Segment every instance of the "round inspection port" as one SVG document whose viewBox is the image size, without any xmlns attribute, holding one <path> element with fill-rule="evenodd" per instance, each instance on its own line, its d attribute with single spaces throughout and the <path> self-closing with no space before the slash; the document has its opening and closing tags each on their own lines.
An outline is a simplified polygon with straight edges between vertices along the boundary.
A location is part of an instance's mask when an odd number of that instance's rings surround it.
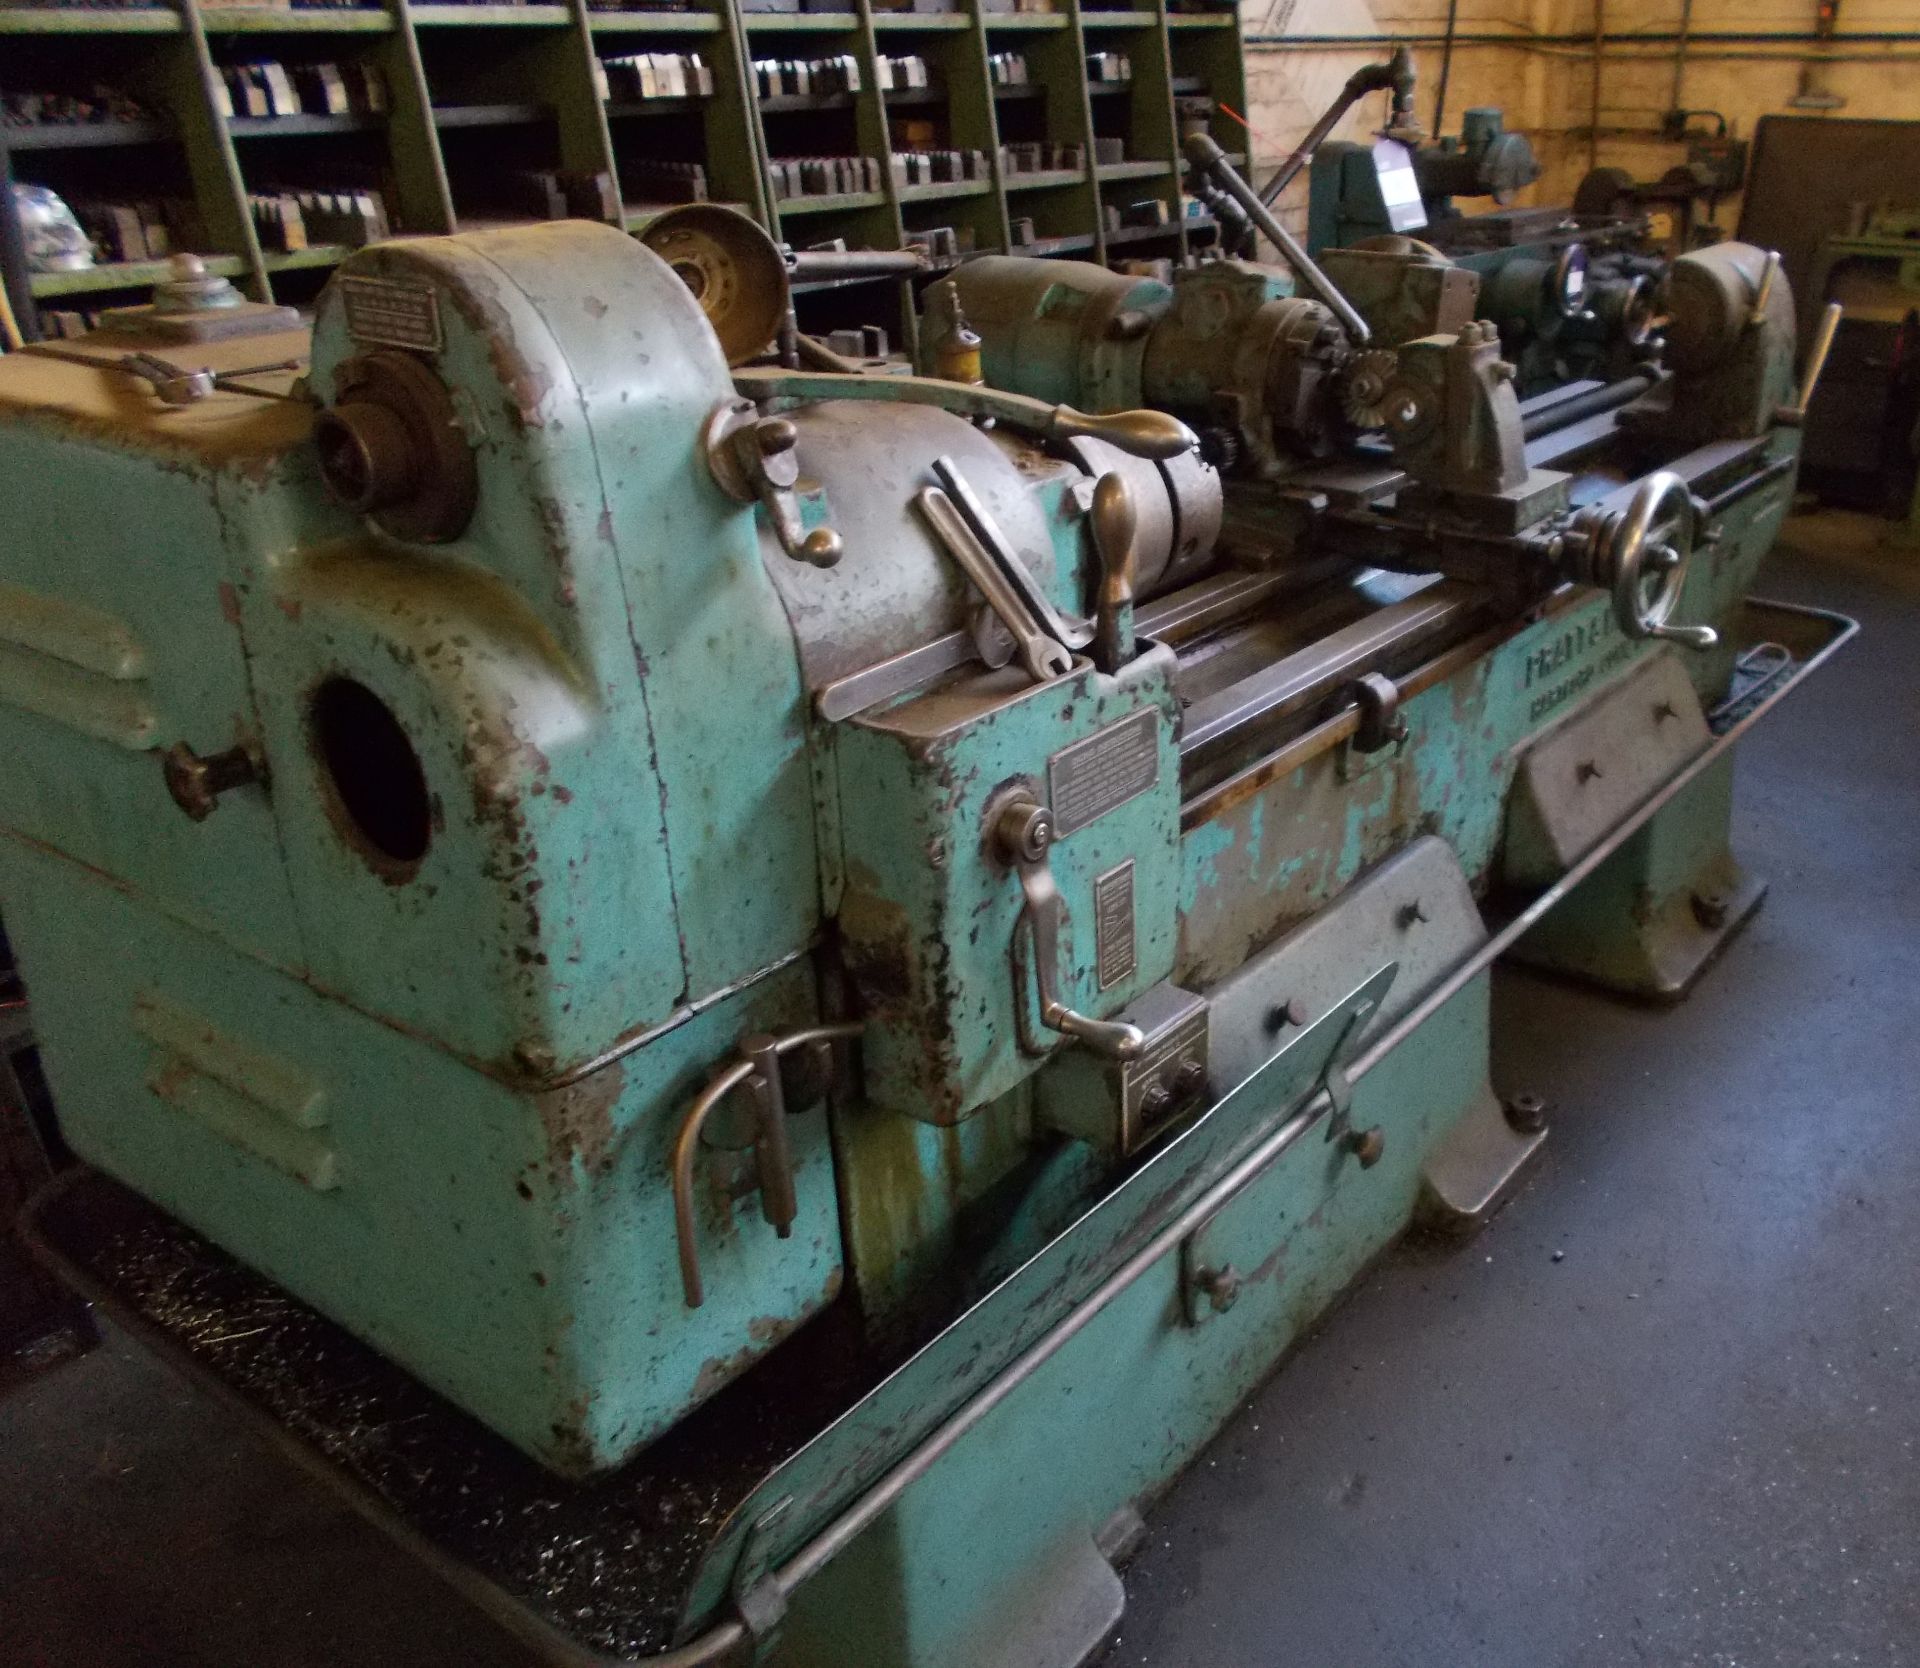
<svg viewBox="0 0 1920 1668">
<path fill-rule="evenodd" d="M 428 849 L 432 830 L 431 802 L 423 769 L 405 730 L 390 708 L 365 685 L 344 676 L 333 676 L 316 688 L 310 706 L 311 735 L 322 781 L 336 824 L 363 858 L 386 879 L 409 879 Z"/>
</svg>

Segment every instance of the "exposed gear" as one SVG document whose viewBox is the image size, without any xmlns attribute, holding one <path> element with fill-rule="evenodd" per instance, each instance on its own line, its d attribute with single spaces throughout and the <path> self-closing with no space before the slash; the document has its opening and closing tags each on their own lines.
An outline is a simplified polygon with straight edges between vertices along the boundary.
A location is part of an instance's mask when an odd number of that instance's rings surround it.
<svg viewBox="0 0 1920 1668">
<path fill-rule="evenodd" d="M 1341 383 L 1342 410 L 1348 422 L 1359 430 L 1376 430 L 1385 426 L 1387 391 L 1398 370 L 1398 358 L 1391 350 L 1371 349 L 1359 353 L 1350 364 Z"/>
</svg>

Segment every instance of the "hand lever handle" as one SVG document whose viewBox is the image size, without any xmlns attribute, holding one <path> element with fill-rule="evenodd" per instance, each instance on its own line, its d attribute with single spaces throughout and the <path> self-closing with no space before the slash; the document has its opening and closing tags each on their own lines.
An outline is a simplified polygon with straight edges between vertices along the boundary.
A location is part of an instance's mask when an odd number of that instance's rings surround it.
<svg viewBox="0 0 1920 1668">
<path fill-rule="evenodd" d="M 1194 436 L 1181 420 L 1158 410 L 1139 409 L 1102 415 L 1087 414 L 1065 404 L 1053 407 L 1046 437 L 1055 440 L 1087 438 L 1103 441 L 1132 456 L 1155 460 L 1178 458 L 1193 446 Z"/>
<path fill-rule="evenodd" d="M 1102 673 L 1113 674 L 1135 655 L 1134 610 L 1136 559 L 1137 510 L 1127 483 L 1118 472 L 1103 473 L 1095 485 L 1090 515 L 1092 538 L 1103 565 L 1092 654 L 1098 668 Z"/>
<path fill-rule="evenodd" d="M 795 489 L 798 479 L 797 428 L 783 416 L 759 416 L 750 401 L 722 401 L 708 417 L 702 443 L 712 477 L 724 492 L 741 504 L 760 504 L 786 556 L 822 568 L 835 566 L 845 552 L 842 536 L 827 526 L 804 531 Z"/>
<path fill-rule="evenodd" d="M 1005 806 L 994 822 L 993 841 L 1002 858 L 1017 869 L 1024 897 L 1022 915 L 1015 929 L 1016 960 L 1022 925 L 1030 931 L 1041 1021 L 1047 1028 L 1073 1038 L 1104 1058 L 1124 1061 L 1137 1057 L 1145 1047 L 1145 1035 L 1133 1024 L 1099 1020 L 1070 1008 L 1060 997 L 1058 989 L 1059 928 L 1065 912 L 1047 856 L 1054 838 L 1051 812 L 1032 798 L 1022 797 Z M 1024 1047 L 1031 1053 L 1045 1053 L 1045 1044 L 1035 1045 L 1026 1035 L 1023 979 L 1015 986 Z"/>
</svg>

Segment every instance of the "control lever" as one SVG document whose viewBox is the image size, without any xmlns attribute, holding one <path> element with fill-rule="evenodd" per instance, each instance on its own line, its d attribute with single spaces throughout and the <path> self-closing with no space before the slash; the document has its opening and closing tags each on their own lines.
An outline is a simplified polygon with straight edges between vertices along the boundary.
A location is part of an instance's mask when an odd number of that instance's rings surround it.
<svg viewBox="0 0 1920 1668">
<path fill-rule="evenodd" d="M 208 368 L 190 369 L 149 353 L 137 352 L 110 358 L 44 343 L 31 343 L 18 351 L 98 370 L 116 371 L 143 381 L 163 404 L 176 407 L 194 404 L 218 390 L 268 399 L 297 401 L 297 397 L 246 387 L 236 379 L 300 370 L 306 361 L 291 359 L 217 374 Z"/>
<path fill-rule="evenodd" d="M 1792 405 L 1777 407 L 1774 416 L 1783 425 L 1797 427 L 1804 423 L 1810 404 L 1830 351 L 1844 310 L 1840 302 L 1831 302 L 1827 306 L 1819 323 L 1802 378 L 1800 388 Z"/>
<path fill-rule="evenodd" d="M 704 1292 L 695 1231 L 694 1170 L 703 1131 L 711 1115 L 737 1090 L 746 1088 L 752 1105 L 749 1144 L 754 1152 L 763 1216 L 780 1238 L 790 1238 L 798 1210 L 781 1063 L 783 1056 L 808 1047 L 827 1057 L 834 1042 L 856 1039 L 864 1029 L 863 1021 L 814 1025 L 781 1035 L 755 1034 L 740 1041 L 740 1057 L 716 1074 L 683 1116 L 672 1149 L 671 1174 L 678 1252 L 686 1307 L 697 1308 L 703 1305 Z"/>
<path fill-rule="evenodd" d="M 798 481 L 797 428 L 787 417 L 760 415 L 750 400 L 733 400 L 720 403 L 708 417 L 702 446 L 714 481 L 731 497 L 740 503 L 761 505 L 786 556 L 822 568 L 835 566 L 844 554 L 844 540 L 828 526 L 804 531 L 794 489 Z"/>
<path fill-rule="evenodd" d="M 1137 1058 L 1145 1048 L 1145 1034 L 1133 1024 L 1098 1020 L 1068 1007 L 1058 991 L 1059 932 L 1064 910 L 1048 857 L 1054 839 L 1052 811 L 1023 794 L 1003 806 L 992 824 L 992 844 L 1002 860 L 1017 869 L 1025 901 L 1014 934 L 1016 1005 L 1023 1050 L 1031 1054 L 1045 1054 L 1049 1045 L 1029 1034 L 1024 975 L 1019 962 L 1023 926 L 1030 935 L 1041 1022 L 1047 1028 L 1074 1039 L 1104 1058 L 1122 1061 Z"/>
<path fill-rule="evenodd" d="M 1093 654 L 1097 669 L 1110 675 L 1135 656 L 1134 607 L 1136 560 L 1137 510 L 1126 480 L 1116 471 L 1103 474 L 1096 483 L 1089 517 L 1093 539 L 1102 567 Z"/>
<path fill-rule="evenodd" d="M 1082 649 L 1094 638 L 1092 623 L 1061 614 L 995 522 L 951 457 L 942 455 L 934 460 L 933 469 L 979 540 L 1023 598 L 1029 612 L 1042 629 L 1070 649 Z"/>
<path fill-rule="evenodd" d="M 916 495 L 915 503 L 931 530 L 1011 633 L 1020 662 L 1035 682 L 1047 682 L 1070 671 L 1073 660 L 1072 652 L 1041 629 L 1018 590 L 978 539 L 945 491 L 937 487 L 926 487 Z"/>
<path fill-rule="evenodd" d="M 742 367 L 733 371 L 735 390 L 749 403 L 780 399 L 804 403 L 854 399 L 934 406 L 969 418 L 987 418 L 1053 442 L 1086 437 L 1103 441 L 1132 456 L 1153 460 L 1170 460 L 1198 447 L 1197 437 L 1183 422 L 1168 414 L 1147 409 L 1096 415 L 987 387 L 918 376 L 841 375 L 825 372 Z"/>
</svg>

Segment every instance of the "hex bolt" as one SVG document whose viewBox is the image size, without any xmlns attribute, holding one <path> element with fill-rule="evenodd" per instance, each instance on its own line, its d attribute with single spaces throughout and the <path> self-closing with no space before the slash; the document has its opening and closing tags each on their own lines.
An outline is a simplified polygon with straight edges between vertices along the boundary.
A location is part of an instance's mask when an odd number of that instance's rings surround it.
<svg viewBox="0 0 1920 1668">
<path fill-rule="evenodd" d="M 1546 1102 L 1540 1095 L 1530 1092 L 1521 1092 L 1508 1097 L 1502 1105 L 1509 1126 L 1519 1134 L 1538 1134 L 1546 1125 Z"/>
<path fill-rule="evenodd" d="M 1362 1169 L 1369 1169 L 1378 1163 L 1384 1152 L 1385 1139 L 1383 1130 L 1378 1126 L 1372 1126 L 1365 1129 L 1351 1129 L 1344 1136 L 1344 1146 L 1358 1161 Z"/>
<path fill-rule="evenodd" d="M 1730 900 L 1724 892 L 1715 891 L 1706 893 L 1694 892 L 1691 902 L 1694 914 L 1700 926 L 1709 930 L 1717 930 L 1725 925 L 1730 911 Z"/>
<path fill-rule="evenodd" d="M 1415 900 L 1404 905 L 1398 910 L 1396 918 L 1397 924 L 1401 930 L 1409 930 L 1416 924 L 1427 923 L 1430 919 L 1420 901 Z"/>
<path fill-rule="evenodd" d="M 1240 1295 L 1244 1282 L 1242 1277 L 1230 1262 L 1217 1267 L 1202 1267 L 1194 1272 L 1193 1281 L 1195 1287 L 1207 1297 L 1210 1306 L 1215 1313 L 1223 1313 L 1232 1307 Z"/>
<path fill-rule="evenodd" d="M 1303 1027 L 1309 1022 L 1310 1014 L 1304 1002 L 1297 997 L 1269 1008 L 1265 1018 L 1265 1027 L 1271 1033 L 1277 1033 L 1290 1026 L 1297 1028 Z"/>
</svg>

